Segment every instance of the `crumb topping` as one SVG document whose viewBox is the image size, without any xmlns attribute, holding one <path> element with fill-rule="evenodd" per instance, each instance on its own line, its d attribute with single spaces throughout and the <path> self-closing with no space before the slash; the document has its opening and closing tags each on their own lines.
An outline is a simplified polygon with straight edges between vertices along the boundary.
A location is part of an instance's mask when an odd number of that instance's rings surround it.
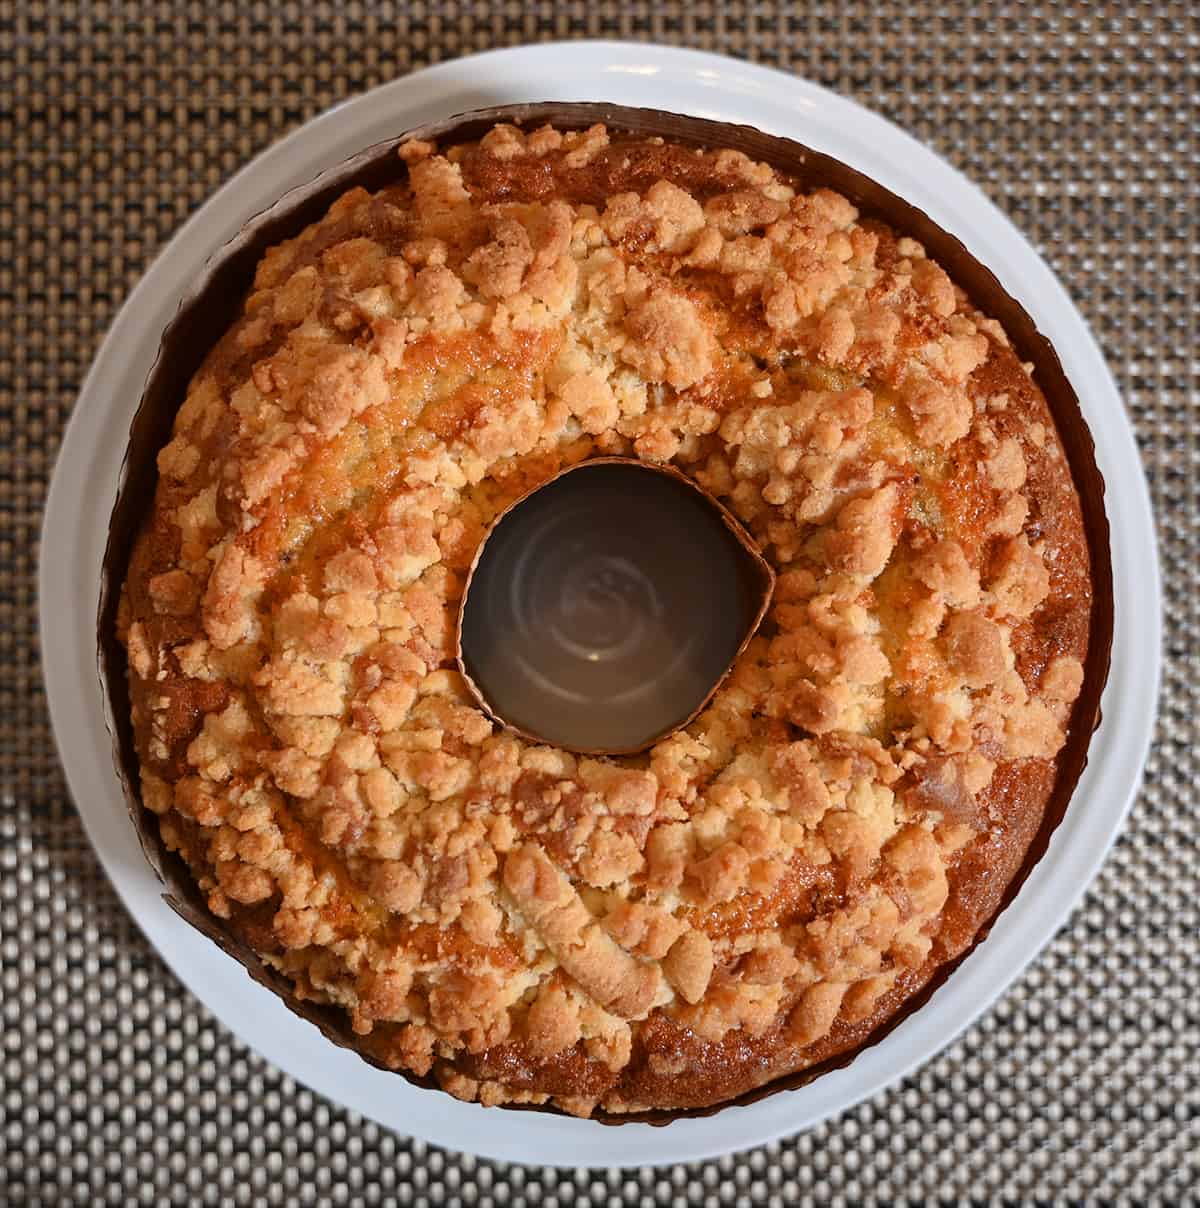
<svg viewBox="0 0 1200 1208">
<path fill-rule="evenodd" d="M 975 886 L 1012 870 L 1013 838 L 1044 803 L 1084 670 L 1090 591 L 1079 507 L 1047 406 L 1004 335 L 923 251 L 825 189 L 809 192 L 733 151 L 706 152 L 613 134 L 497 126 L 476 145 L 400 147 L 401 184 L 342 195 L 324 218 L 263 256 L 241 316 L 195 376 L 159 461 L 159 493 L 132 562 L 122 612 L 145 805 L 221 917 L 306 998 L 344 1008 L 365 1053 L 481 1103 L 552 1103 L 574 1115 L 714 1103 L 858 1043 L 969 941 Z M 453 664 L 453 630 L 465 574 L 491 520 L 521 493 L 597 453 L 673 463 L 739 515 L 780 576 L 767 620 L 703 715 L 641 757 L 593 759 L 515 739 L 475 709 Z"/>
</svg>

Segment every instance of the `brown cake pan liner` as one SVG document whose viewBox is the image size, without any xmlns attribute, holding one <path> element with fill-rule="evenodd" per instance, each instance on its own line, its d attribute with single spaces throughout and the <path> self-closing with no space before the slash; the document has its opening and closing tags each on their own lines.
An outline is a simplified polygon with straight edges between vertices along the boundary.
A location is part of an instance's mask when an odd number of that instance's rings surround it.
<svg viewBox="0 0 1200 1208">
<path fill-rule="evenodd" d="M 489 717 L 518 736 L 536 744 L 550 742 L 529 726 L 523 727 L 506 717 L 503 708 L 490 699 L 486 683 L 474 672 L 464 650 L 464 622 L 473 586 L 490 539 L 514 511 L 539 492 L 584 468 L 599 466 L 635 467 L 643 473 L 654 474 L 685 487 L 709 507 L 740 550 L 743 564 L 738 573 L 756 604 L 756 610 L 730 660 L 703 697 L 682 719 L 633 745 L 621 747 L 575 746 L 564 747 L 583 755 L 630 755 L 644 751 L 691 723 L 708 706 L 759 629 L 771 603 L 777 576 L 751 535 L 731 511 L 688 476 L 672 466 L 644 462 L 635 457 L 598 456 L 565 467 L 506 506 L 490 524 L 467 571 L 455 634 L 455 649 L 458 669 L 476 705 Z"/>
<path fill-rule="evenodd" d="M 597 1122 L 667 1124 L 678 1118 L 704 1116 L 805 1085 L 829 1070 L 844 1067 L 922 1006 L 987 933 L 1044 854 L 1086 764 L 1090 739 L 1099 723 L 1101 694 L 1108 674 L 1113 633 L 1113 585 L 1105 488 L 1079 402 L 1055 351 L 1024 308 L 1004 290 L 993 273 L 923 211 L 839 160 L 796 142 L 744 126 L 613 104 L 548 102 L 512 105 L 474 111 L 417 127 L 364 150 L 289 193 L 247 222 L 235 237 L 215 252 L 167 326 L 131 426 L 103 561 L 97 627 L 98 667 L 116 768 L 143 851 L 164 886 L 164 898 L 177 913 L 241 963 L 251 975 L 337 1046 L 355 1048 L 356 1039 L 344 1011 L 298 999 L 289 984 L 211 913 L 182 860 L 164 848 L 155 817 L 141 805 L 126 673 L 126 655 L 115 633 L 116 608 L 135 539 L 152 503 L 157 479 L 156 454 L 167 441 L 189 382 L 209 351 L 237 316 L 264 251 L 319 219 L 340 194 L 357 185 L 372 191 L 402 179 L 406 170 L 395 149 L 404 140 L 417 137 L 445 146 L 477 139 L 499 121 L 531 129 L 549 123 L 566 131 L 603 123 L 612 131 L 660 137 L 688 145 L 738 150 L 787 174 L 801 189 L 830 188 L 848 197 L 862 213 L 920 241 L 981 312 L 1001 322 L 1019 358 L 1029 363 L 1053 414 L 1082 505 L 1094 593 L 1086 674 L 1058 760 L 1058 776 L 1041 823 L 1018 872 L 967 949 L 938 968 L 922 989 L 863 1041 L 817 1065 L 774 1080 L 727 1102 L 706 1108 L 592 1116 Z M 434 1078 L 401 1074 L 412 1084 L 436 1089 Z M 522 1106 L 510 1109 L 558 1112 L 556 1108 Z"/>
</svg>

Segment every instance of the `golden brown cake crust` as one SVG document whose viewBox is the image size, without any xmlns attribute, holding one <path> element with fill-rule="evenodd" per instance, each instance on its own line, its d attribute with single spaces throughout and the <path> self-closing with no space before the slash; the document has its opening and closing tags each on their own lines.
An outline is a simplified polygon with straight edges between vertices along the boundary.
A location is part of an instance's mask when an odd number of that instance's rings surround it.
<svg viewBox="0 0 1200 1208">
<path fill-rule="evenodd" d="M 995 911 L 1039 827 L 1087 654 L 1092 586 L 1079 503 L 1047 405 L 998 324 L 981 315 L 923 250 L 826 190 L 798 195 L 785 177 L 732 151 L 703 152 L 643 137 L 498 127 L 478 143 L 449 149 L 406 143 L 404 181 L 373 195 L 351 189 L 319 223 L 265 255 L 243 314 L 197 372 L 163 453 L 153 510 L 133 553 L 120 612 L 145 804 L 190 868 L 212 911 L 309 999 L 345 1009 L 371 1058 L 487 1104 L 547 1103 L 580 1114 L 714 1105 L 859 1045 L 969 943 Z M 452 632 L 463 576 L 488 524 L 509 502 L 569 464 L 600 453 L 672 463 L 726 503 L 756 537 L 780 577 L 766 624 L 701 717 L 642 756 L 591 760 L 505 735 L 473 707 L 453 666 Z"/>
</svg>

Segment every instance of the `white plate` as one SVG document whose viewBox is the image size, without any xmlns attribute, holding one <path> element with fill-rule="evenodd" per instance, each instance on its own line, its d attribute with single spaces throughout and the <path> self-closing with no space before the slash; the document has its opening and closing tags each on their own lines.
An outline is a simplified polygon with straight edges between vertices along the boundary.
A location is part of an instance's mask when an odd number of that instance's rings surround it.
<svg viewBox="0 0 1200 1208">
<path fill-rule="evenodd" d="M 1022 236 L 982 193 L 937 156 L 881 118 L 814 85 L 768 69 L 698 52 L 620 43 L 577 43 L 496 51 L 423 70 L 338 106 L 267 150 L 232 179 L 183 226 L 132 293 L 100 348 L 66 431 L 47 503 L 40 570 L 41 638 L 50 711 L 69 784 L 96 850 L 127 907 L 176 975 L 240 1038 L 309 1087 L 402 1133 L 488 1158 L 568 1166 L 653 1164 L 701 1159 L 756 1145 L 805 1128 L 879 1091 L 946 1045 L 1006 988 L 1064 921 L 1102 861 L 1134 795 L 1149 742 L 1157 693 L 1160 638 L 1159 579 L 1148 494 L 1122 403 L 1095 342 L 1061 286 Z M 990 266 L 1055 344 L 1091 426 L 1108 491 L 1116 588 L 1116 634 L 1102 726 L 1074 800 L 1046 855 L 991 933 L 924 1008 L 852 1063 L 804 1088 L 704 1119 L 678 1121 L 663 1129 L 634 1124 L 615 1128 L 570 1118 L 490 1110 L 417 1089 L 328 1043 L 166 906 L 129 823 L 102 719 L 94 630 L 100 566 L 127 430 L 164 326 L 208 257 L 256 211 L 355 151 L 425 121 L 480 107 L 532 100 L 593 100 L 654 107 L 756 126 L 830 152 L 920 206 Z"/>
</svg>

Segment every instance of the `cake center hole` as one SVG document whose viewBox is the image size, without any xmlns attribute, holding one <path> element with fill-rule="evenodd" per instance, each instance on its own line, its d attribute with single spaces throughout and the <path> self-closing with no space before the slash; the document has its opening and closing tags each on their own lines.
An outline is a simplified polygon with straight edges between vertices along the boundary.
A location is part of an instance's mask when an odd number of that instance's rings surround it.
<svg viewBox="0 0 1200 1208">
<path fill-rule="evenodd" d="M 770 586 L 770 571 L 720 506 L 682 477 L 636 462 L 603 459 L 580 464 L 527 496 L 501 517 L 485 541 L 465 593 L 460 620 L 460 663 L 488 710 L 501 721 L 536 739 L 577 750 L 616 752 L 642 749 L 689 718 L 708 699 L 759 620 Z"/>
</svg>

